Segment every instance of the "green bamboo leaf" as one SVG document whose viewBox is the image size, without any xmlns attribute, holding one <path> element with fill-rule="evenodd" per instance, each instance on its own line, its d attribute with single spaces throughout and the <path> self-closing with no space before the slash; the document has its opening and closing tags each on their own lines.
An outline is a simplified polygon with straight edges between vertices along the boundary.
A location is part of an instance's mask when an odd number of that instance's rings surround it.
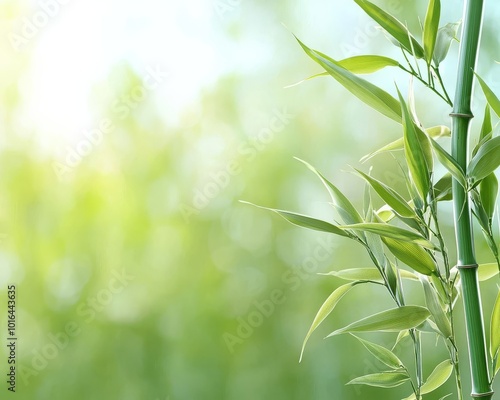
<svg viewBox="0 0 500 400">
<path fill-rule="evenodd" d="M 328 180 L 318 171 L 311 165 L 305 161 L 295 157 L 295 159 L 301 162 L 309 168 L 322 182 L 327 189 L 331 197 L 332 201 L 336 206 L 343 221 L 348 224 L 354 224 L 363 222 L 362 217 L 352 204 L 342 193 L 339 189 Z"/>
<path fill-rule="evenodd" d="M 242 201 L 242 203 L 251 205 L 266 210 L 275 212 L 291 223 L 297 226 L 319 231 L 331 233 L 341 236 L 350 237 L 348 233 L 334 225 L 324 221 L 300 214 L 282 210 L 265 207 L 256 205 L 250 202 Z"/>
<path fill-rule="evenodd" d="M 496 114 L 496 115 L 500 117 L 500 101 L 499 99 L 482 78 L 477 74 L 475 74 L 485 95 L 487 101 L 489 105 L 493 110 Z"/>
<path fill-rule="evenodd" d="M 495 210 L 498 191 L 498 181 L 495 174 L 491 173 L 482 180 L 479 186 L 479 191 L 481 203 L 486 213 L 490 221 L 493 216 Z"/>
<path fill-rule="evenodd" d="M 491 133 L 492 133 L 493 129 L 491 117 L 491 110 L 490 106 L 486 103 L 484 117 L 481 129 L 479 141 L 481 142 L 483 140 Z"/>
<path fill-rule="evenodd" d="M 429 128 L 425 130 L 428 135 L 432 138 L 434 139 L 438 139 L 444 137 L 451 137 L 451 130 L 448 126 L 438 125 L 440 126 L 436 126 Z"/>
<path fill-rule="evenodd" d="M 419 245 L 409 242 L 400 241 L 385 237 L 382 240 L 393 255 L 401 261 L 416 271 L 426 275 L 430 275 L 436 272 L 436 264 L 430 255 Z"/>
<path fill-rule="evenodd" d="M 408 330 L 404 330 L 399 332 L 397 337 L 395 343 L 392 348 L 392 352 L 396 348 L 399 343 L 407 337 L 409 337 L 409 332 Z"/>
<path fill-rule="evenodd" d="M 402 361 L 390 350 L 389 350 L 384 347 L 374 343 L 367 341 L 356 336 L 352 335 L 361 342 L 366 349 L 375 357 L 380 361 L 389 367 L 395 369 L 400 369 L 403 365 Z"/>
<path fill-rule="evenodd" d="M 326 318 L 334 309 L 342 297 L 356 285 L 361 282 L 353 282 L 339 287 L 329 296 L 320 308 L 316 315 L 308 332 L 305 338 L 303 343 L 301 352 L 299 362 L 301 362 L 306 345 L 311 335 L 316 329 Z"/>
<path fill-rule="evenodd" d="M 424 26 L 423 35 L 424 51 L 427 62 L 430 65 L 433 59 L 433 55 L 436 42 L 439 25 L 441 6 L 440 0 L 430 0 L 429 3 L 425 19 Z"/>
<path fill-rule="evenodd" d="M 432 392 L 443 385 L 447 381 L 451 375 L 453 370 L 453 365 L 450 360 L 445 360 L 437 366 L 430 375 L 422 386 L 420 390 L 420 394 L 427 394 Z M 403 400 L 415 400 L 415 395 L 413 394 Z"/>
<path fill-rule="evenodd" d="M 496 356 L 500 349 L 500 290 L 496 299 L 491 318 L 490 331 L 490 354 L 493 359 Z"/>
<path fill-rule="evenodd" d="M 410 380 L 409 376 L 406 373 L 393 371 L 389 371 L 385 372 L 377 373 L 363 376 L 354 379 L 347 383 L 347 385 L 365 385 L 384 388 L 391 388 L 399 386 Z"/>
<path fill-rule="evenodd" d="M 473 157 L 468 166 L 468 176 L 475 182 L 479 182 L 497 169 L 500 164 L 500 137 L 496 137 L 484 143 L 479 149 L 476 155 Z"/>
<path fill-rule="evenodd" d="M 418 141 L 419 141 L 426 163 L 429 173 L 432 173 L 433 169 L 433 155 L 432 148 L 429 141 L 428 136 L 423 130 L 422 125 L 419 120 L 416 110 L 415 101 L 413 81 L 410 81 L 408 100 L 408 110 L 410 114 L 410 118 L 413 122 Z"/>
<path fill-rule="evenodd" d="M 421 388 L 421 394 L 425 394 L 430 393 L 438 388 L 444 384 L 450 377 L 453 370 L 453 366 L 450 360 L 445 360 L 437 366 L 429 376 L 426 381 Z"/>
<path fill-rule="evenodd" d="M 292 84 L 285 86 L 285 89 L 291 88 L 299 85 L 307 81 L 312 80 L 319 77 L 324 77 L 329 76 L 331 75 L 326 72 L 322 72 L 324 73 L 320 73 L 312 75 L 293 84 Z"/>
<path fill-rule="evenodd" d="M 368 175 L 356 169 L 358 173 L 377 193 L 397 214 L 403 217 L 412 218 L 416 218 L 416 215 L 414 211 L 408 204 L 404 198 L 391 188 L 383 183 Z"/>
<path fill-rule="evenodd" d="M 452 42 L 454 40 L 459 41 L 456 37 L 459 28 L 462 22 L 458 22 L 456 23 L 449 23 L 444 26 L 438 30 L 435 47 L 434 48 L 433 58 L 436 65 L 437 66 L 446 58 Z"/>
<path fill-rule="evenodd" d="M 433 284 L 435 292 L 438 296 L 441 301 L 442 304 L 447 304 L 449 298 L 448 293 L 443 284 L 442 283 L 441 279 L 439 276 L 432 274 L 434 275 L 429 276 L 429 281 Z"/>
<path fill-rule="evenodd" d="M 370 187 L 366 182 L 364 186 L 363 208 L 363 213 L 364 219 L 370 219 L 373 212 L 372 197 L 371 199 Z"/>
<path fill-rule="evenodd" d="M 402 110 L 403 118 L 403 123 L 405 150 L 405 154 L 412 179 L 413 179 L 416 188 L 422 200 L 425 201 L 430 189 L 430 172 L 426 155 L 427 152 L 426 145 L 430 147 L 427 136 L 416 127 L 412 119 L 408 108 L 398 88 L 398 93 Z M 422 133 L 423 137 L 418 133 Z"/>
<path fill-rule="evenodd" d="M 489 218 L 483 206 L 479 193 L 476 191 L 472 191 L 471 199 L 472 199 L 473 206 L 472 210 L 484 233 L 489 233 L 490 229 L 489 224 Z"/>
<path fill-rule="evenodd" d="M 426 381 L 421 388 L 421 394 L 425 394 L 430 393 L 438 388 L 444 384 L 449 378 L 453 370 L 453 366 L 451 360 L 445 360 L 437 366 L 429 376 Z"/>
<path fill-rule="evenodd" d="M 338 335 L 343 333 L 364 332 L 378 331 L 389 332 L 397 332 L 404 330 L 415 328 L 427 319 L 430 315 L 429 311 L 426 308 L 418 306 L 403 306 L 401 307 L 388 310 L 370 316 L 350 324 L 329 334 L 327 337 Z"/>
<path fill-rule="evenodd" d="M 309 48 L 297 38 L 296 38 L 299 43 L 309 57 L 310 57 L 320 65 L 334 78 L 348 90 L 362 101 L 379 112 L 401 124 L 401 112 L 399 102 L 388 93 L 369 82 L 359 77 L 342 67 L 338 62 L 327 56 L 315 50 Z"/>
<path fill-rule="evenodd" d="M 353 269 L 348 269 L 337 271 L 333 271 L 320 275 L 324 275 L 333 276 L 344 280 L 353 281 L 366 281 L 383 282 L 383 278 L 382 278 L 378 269 L 374 268 L 355 268 Z M 416 281 L 420 280 L 416 275 L 409 271 L 404 270 L 400 270 L 401 278 Z"/>
<path fill-rule="evenodd" d="M 418 326 L 415 328 L 419 331 L 423 333 L 440 334 L 440 332 L 435 323 L 430 319 L 428 319 Z"/>
<path fill-rule="evenodd" d="M 365 232 L 365 236 L 366 242 L 372 253 L 377 260 L 378 264 L 381 268 L 385 268 L 387 262 L 387 258 L 385 254 L 383 244 L 380 236 L 369 232 Z"/>
<path fill-rule="evenodd" d="M 399 291 L 400 287 L 398 287 L 398 280 L 396 268 L 393 264 L 394 263 L 386 263 L 385 267 L 384 269 L 387 280 L 387 284 L 388 288 L 392 294 L 397 295 L 398 291 Z"/>
<path fill-rule="evenodd" d="M 414 243 L 430 249 L 437 249 L 437 247 L 432 243 L 419 234 L 399 227 L 383 223 L 361 223 L 357 224 L 340 226 L 338 227 L 342 229 L 355 230 L 359 230 L 376 234 L 386 238 L 391 238 L 397 240 Z"/>
<path fill-rule="evenodd" d="M 364 156 L 360 161 L 363 163 L 367 161 L 377 155 L 386 152 L 391 151 L 404 150 L 404 138 L 400 138 L 369 154 Z M 428 135 L 434 139 L 438 139 L 442 137 L 451 137 L 451 131 L 448 127 L 440 125 L 440 126 L 431 127 L 425 130 Z"/>
<path fill-rule="evenodd" d="M 440 146 L 436 141 L 429 137 L 431 144 L 438 159 L 441 163 L 453 176 L 460 184 L 462 187 L 466 188 L 467 184 L 465 174 L 463 170 L 453 157 Z"/>
<path fill-rule="evenodd" d="M 428 279 L 424 276 L 420 276 L 421 283 L 423 285 L 427 308 L 429 309 L 438 329 L 444 337 L 444 338 L 448 338 L 452 336 L 452 331 L 451 324 L 448 318 L 442 308 L 438 297 L 435 291 L 432 287 Z"/>
<path fill-rule="evenodd" d="M 385 204 L 376 211 L 374 212 L 377 217 L 382 221 L 387 223 L 391 221 L 397 215 L 393 212 L 392 208 Z"/>
<path fill-rule="evenodd" d="M 398 67 L 400 63 L 395 60 L 388 57 L 375 55 L 362 55 L 348 58 L 338 61 L 339 65 L 344 68 L 355 74 L 369 74 L 390 66 Z"/>
<path fill-rule="evenodd" d="M 491 140 L 493 136 L 493 132 L 491 132 L 488 134 L 477 143 L 474 147 L 472 153 L 472 158 L 476 155 L 479 150 L 487 141 Z"/>
<path fill-rule="evenodd" d="M 480 282 L 486 281 L 494 277 L 497 277 L 499 274 L 498 264 L 496 263 L 487 263 L 485 264 L 480 264 L 478 270 L 478 278 Z"/>
<path fill-rule="evenodd" d="M 434 186 L 434 198 L 438 201 L 445 201 L 452 200 L 452 176 L 450 173 L 446 173 Z"/>
<path fill-rule="evenodd" d="M 423 58 L 424 54 L 423 48 L 402 23 L 394 17 L 367 0 L 354 0 L 362 9 L 384 29 L 406 50 L 410 53 L 415 55 L 418 58 Z"/>
<path fill-rule="evenodd" d="M 364 55 L 360 56 L 356 56 L 337 61 L 339 65 L 344 68 L 355 74 L 368 74 L 376 72 L 386 67 L 394 66 L 396 67 L 400 65 L 397 61 L 387 57 L 375 55 Z M 310 80 L 320 77 L 330 76 L 329 72 L 324 72 L 313 75 L 294 84 L 289 85 L 284 88 L 288 88 L 296 86 Z"/>
</svg>

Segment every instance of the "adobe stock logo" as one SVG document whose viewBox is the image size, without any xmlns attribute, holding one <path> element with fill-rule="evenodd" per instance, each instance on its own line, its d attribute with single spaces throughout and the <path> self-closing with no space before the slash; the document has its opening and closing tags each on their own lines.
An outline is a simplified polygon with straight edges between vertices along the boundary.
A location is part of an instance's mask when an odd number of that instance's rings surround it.
<svg viewBox="0 0 500 400">
<path fill-rule="evenodd" d="M 227 13 L 230 13 L 234 11 L 241 5 L 242 1 L 243 0 L 217 0 L 213 5 L 213 9 L 217 14 L 220 19 L 224 19 Z"/>
<path fill-rule="evenodd" d="M 114 298 L 125 290 L 136 277 L 128 273 L 124 270 L 119 271 L 113 270 L 107 285 L 93 296 L 89 296 L 77 306 L 77 315 L 83 318 L 83 323 L 75 320 L 67 322 L 60 331 L 47 333 L 43 345 L 37 347 L 31 350 L 31 359 L 29 365 L 20 364 L 18 371 L 24 385 L 27 386 L 32 379 L 36 377 L 50 365 L 51 361 L 59 357 L 70 344 L 73 341 L 84 332 L 86 326 L 90 325 L 97 317 L 101 313 L 113 302 Z"/>
<path fill-rule="evenodd" d="M 179 210 L 186 223 L 190 222 L 191 217 L 198 215 L 201 211 L 209 206 L 211 202 L 226 189 L 234 178 L 242 173 L 246 165 L 254 161 L 260 153 L 266 150 L 270 143 L 274 141 L 278 133 L 283 132 L 290 123 L 296 116 L 288 112 L 286 108 L 274 109 L 272 112 L 273 116 L 269 120 L 268 124 L 255 135 L 239 144 L 236 150 L 235 156 L 220 170 L 209 173 L 207 181 L 203 185 L 192 190 L 192 197 L 189 203 L 180 203 Z"/>
<path fill-rule="evenodd" d="M 54 172 L 60 180 L 65 174 L 78 166 L 82 161 L 86 157 L 98 146 L 102 143 L 104 137 L 116 129 L 116 121 L 123 120 L 127 118 L 139 105 L 147 99 L 148 95 L 157 89 L 170 75 L 169 71 L 164 69 L 160 66 L 156 66 L 156 68 L 146 67 L 146 73 L 141 83 L 133 87 L 128 93 L 121 96 L 111 103 L 111 110 L 114 114 L 100 120 L 96 127 L 82 132 L 84 138 L 80 139 L 73 147 L 66 145 L 66 154 L 64 162 L 55 161 L 52 165 Z"/>
<path fill-rule="evenodd" d="M 34 13 L 31 17 L 23 17 L 18 32 L 9 32 L 8 39 L 13 49 L 19 52 L 24 47 L 29 44 L 29 42 L 39 34 L 39 32 L 47 26 L 51 19 L 56 17 L 60 13 L 61 7 L 69 3 L 72 0 L 41 0 L 39 3 L 39 10 Z"/>
</svg>

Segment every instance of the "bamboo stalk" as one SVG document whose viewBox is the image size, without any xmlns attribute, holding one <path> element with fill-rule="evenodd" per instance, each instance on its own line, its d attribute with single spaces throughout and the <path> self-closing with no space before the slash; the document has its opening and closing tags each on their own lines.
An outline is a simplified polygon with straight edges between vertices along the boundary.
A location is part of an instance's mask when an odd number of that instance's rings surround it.
<svg viewBox="0 0 500 400">
<path fill-rule="evenodd" d="M 486 350 L 486 344 L 477 272 L 477 265 L 474 252 L 473 232 L 471 220 L 470 205 L 468 193 L 455 179 L 453 185 L 453 194 L 458 261 L 463 290 L 463 296 L 470 361 L 472 384 L 472 397 L 479 397 L 486 400 L 492 399 L 493 393 L 491 389 Z M 472 115 L 471 108 L 472 89 L 481 33 L 483 8 L 483 0 L 466 0 L 464 7 L 464 23 L 460 48 L 460 54 L 454 106 L 452 114 L 452 155 L 466 172 L 468 157 L 468 137 Z"/>
</svg>

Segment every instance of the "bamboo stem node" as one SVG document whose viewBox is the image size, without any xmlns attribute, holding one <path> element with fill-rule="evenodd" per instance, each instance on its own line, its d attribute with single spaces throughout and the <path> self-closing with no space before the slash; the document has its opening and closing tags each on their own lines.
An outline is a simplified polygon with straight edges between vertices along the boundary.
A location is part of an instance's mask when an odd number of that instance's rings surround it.
<svg viewBox="0 0 500 400">
<path fill-rule="evenodd" d="M 457 265 L 456 268 L 459 269 L 473 269 L 478 268 L 478 264 L 470 264 L 468 265 Z"/>
<path fill-rule="evenodd" d="M 480 398 L 487 397 L 491 397 L 494 393 L 492 390 L 491 392 L 479 394 L 475 394 L 473 393 L 470 395 L 474 398 Z"/>
<path fill-rule="evenodd" d="M 472 113 L 463 113 L 453 112 L 449 114 L 452 117 L 467 118 L 471 119 L 475 117 L 474 116 Z"/>
</svg>

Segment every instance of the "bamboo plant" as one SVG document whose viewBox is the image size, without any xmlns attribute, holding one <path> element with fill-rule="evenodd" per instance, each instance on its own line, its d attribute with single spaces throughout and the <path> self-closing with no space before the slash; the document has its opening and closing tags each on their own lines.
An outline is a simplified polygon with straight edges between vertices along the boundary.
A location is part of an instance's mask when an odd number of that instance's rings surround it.
<svg viewBox="0 0 500 400">
<path fill-rule="evenodd" d="M 312 333 L 334 310 L 341 298 L 358 285 L 377 285 L 385 287 L 395 304 L 393 308 L 364 318 L 332 332 L 327 337 L 349 333 L 387 368 L 379 372 L 355 378 L 348 383 L 390 388 L 406 384 L 409 392 L 407 399 L 419 399 L 440 387 L 454 374 L 457 399 L 464 399 L 460 371 L 466 369 L 461 365 L 457 343 L 454 310 L 461 296 L 464 304 L 472 385 L 472 398 L 493 399 L 492 382 L 500 367 L 500 292 L 494 302 L 488 335 L 485 331 L 478 282 L 499 277 L 500 262 L 493 223 L 498 187 L 495 171 L 500 164 L 500 137 L 493 137 L 492 111 L 500 118 L 500 101 L 484 80 L 475 73 L 482 25 L 483 0 L 465 0 L 461 39 L 456 38 L 460 23 L 450 23 L 440 26 L 441 0 L 430 0 L 423 23 L 421 42 L 403 23 L 368 0 L 354 0 L 361 9 L 377 22 L 401 51 L 401 60 L 378 55 L 366 55 L 336 60 L 297 41 L 308 56 L 322 67 L 323 72 L 314 76 L 331 76 L 364 103 L 401 125 L 403 137 L 364 157 L 364 162 L 382 153 L 402 151 L 401 165 L 407 189 L 404 194 L 360 169 L 353 171 L 366 185 L 363 211 L 358 210 L 339 188 L 307 162 L 299 160 L 317 176 L 327 189 L 341 222 L 325 221 L 298 213 L 262 207 L 277 213 L 293 224 L 353 240 L 366 250 L 373 264 L 370 268 L 346 269 L 327 273 L 348 282 L 333 291 L 318 311 L 304 340 L 301 356 Z M 399 68 L 447 104 L 451 110 L 451 129 L 444 124 L 425 128 L 418 118 L 412 84 L 406 97 L 396 88 L 397 98 L 360 76 L 378 71 L 384 68 Z M 449 258 L 446 241 L 441 232 L 438 203 L 453 200 L 457 251 L 457 259 L 454 264 Z M 449 357 L 438 364 L 430 374 L 424 377 L 423 366 L 422 335 L 436 334 L 448 351 Z M 442 79 L 440 68 L 454 39 L 460 42 L 457 80 L 453 102 Z M 487 101 L 481 131 L 470 133 L 472 88 L 474 81 L 479 82 Z M 478 266 L 474 253 L 473 217 L 477 220 L 495 262 Z M 406 279 L 420 282 L 426 306 L 407 304 L 403 283 Z M 363 332 L 396 332 L 397 336 L 393 348 L 387 348 L 357 336 Z M 394 349 L 404 340 L 411 340 L 413 349 L 414 368 L 408 368 L 396 355 Z M 376 210 L 371 200 L 374 193 L 386 204 Z M 447 172 L 439 177 L 435 163 L 440 163 Z M 451 137 L 451 154 L 444 149 L 443 143 Z M 477 145 L 469 152 L 471 138 L 477 140 Z"/>
</svg>

